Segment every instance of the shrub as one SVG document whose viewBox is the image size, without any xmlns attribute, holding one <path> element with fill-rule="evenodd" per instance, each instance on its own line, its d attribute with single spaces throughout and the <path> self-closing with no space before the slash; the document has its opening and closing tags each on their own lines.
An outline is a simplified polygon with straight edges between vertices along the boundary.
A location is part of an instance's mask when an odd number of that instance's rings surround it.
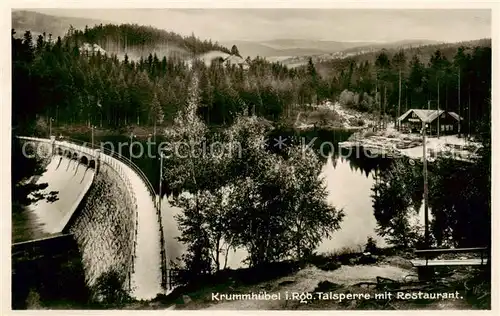
<svg viewBox="0 0 500 316">
<path fill-rule="evenodd" d="M 465 288 L 465 297 L 466 301 L 474 307 L 480 309 L 491 309 L 491 276 L 490 269 L 484 269 L 484 270 L 472 273 L 467 276 L 463 285 Z M 462 284 L 456 284 L 459 286 Z"/>
<path fill-rule="evenodd" d="M 309 263 L 324 271 L 330 271 L 335 270 L 341 267 L 341 263 L 338 261 L 336 256 L 332 254 L 313 254 L 309 256 L 308 255 L 307 259 L 307 263 Z"/>
<path fill-rule="evenodd" d="M 337 257 L 342 256 L 355 254 L 359 254 L 359 251 L 351 247 L 343 247 L 339 249 L 332 252 L 332 256 Z"/>
<path fill-rule="evenodd" d="M 317 123 L 326 124 L 338 121 L 340 120 L 340 116 L 334 111 L 327 109 L 321 109 L 314 111 L 310 112 L 307 119 L 308 123 Z"/>
<path fill-rule="evenodd" d="M 48 135 L 49 131 L 49 123 L 47 118 L 43 117 L 38 117 L 35 122 L 34 131 L 34 132 L 36 136 L 44 136 Z"/>
<path fill-rule="evenodd" d="M 349 91 L 347 89 L 343 91 L 342 91 L 339 97 L 339 102 L 341 105 L 351 107 L 355 105 L 355 95 L 353 92 Z"/>
<path fill-rule="evenodd" d="M 366 132 L 363 136 L 366 138 L 373 136 L 375 136 L 375 133 L 370 131 Z"/>
<path fill-rule="evenodd" d="M 372 237 L 368 237 L 367 242 L 365 246 L 365 252 L 369 252 L 373 254 L 376 254 L 378 251 L 379 250 L 376 244 L 376 242 Z"/>
<path fill-rule="evenodd" d="M 100 275 L 97 279 L 93 287 L 94 300 L 109 305 L 113 305 L 123 303 L 131 299 L 128 293 L 123 287 L 125 279 L 121 274 L 116 271 L 117 270 L 112 269 Z"/>
</svg>

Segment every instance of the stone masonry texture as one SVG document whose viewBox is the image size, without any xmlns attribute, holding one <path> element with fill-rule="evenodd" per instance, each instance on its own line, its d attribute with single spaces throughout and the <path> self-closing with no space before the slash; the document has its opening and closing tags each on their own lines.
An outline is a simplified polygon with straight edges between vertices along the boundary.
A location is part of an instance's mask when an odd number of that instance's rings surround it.
<svg viewBox="0 0 500 316">
<path fill-rule="evenodd" d="M 82 201 L 78 210 L 79 213 L 68 229 L 73 235 L 79 246 L 85 272 L 85 278 L 88 286 L 92 287 L 99 276 L 113 269 L 120 274 L 121 278 L 124 282 L 123 287 L 128 288 L 133 267 L 135 228 L 136 223 L 134 203 L 131 195 L 123 178 L 107 164 L 102 163 L 99 171 L 96 175 L 92 186 Z"/>
</svg>

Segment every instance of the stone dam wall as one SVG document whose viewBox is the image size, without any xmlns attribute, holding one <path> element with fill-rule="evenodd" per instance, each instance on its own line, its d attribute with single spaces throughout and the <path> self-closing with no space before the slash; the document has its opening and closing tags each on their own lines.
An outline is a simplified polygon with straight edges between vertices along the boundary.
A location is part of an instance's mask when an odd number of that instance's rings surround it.
<svg viewBox="0 0 500 316">
<path fill-rule="evenodd" d="M 151 297 L 161 292 L 162 271 L 156 261 L 160 256 L 160 245 L 156 245 L 155 234 L 155 224 L 159 213 L 155 212 L 155 203 L 149 198 L 147 187 L 132 169 L 118 159 L 101 153 L 98 158 L 96 153 L 85 148 L 80 149 L 78 145 L 56 141 L 55 146 L 50 146 L 50 141 L 24 137 L 24 139 L 40 145 L 34 155 L 46 157 L 47 161 L 66 159 L 72 164 L 76 164 L 86 172 L 92 169 L 92 184 L 80 196 L 78 206 L 61 225 L 61 233 L 73 237 L 76 251 L 71 260 L 80 263 L 81 280 L 90 291 L 89 295 L 99 299 L 96 295 L 97 285 L 104 285 L 97 281 L 111 271 L 118 274 L 122 288 L 135 297 Z M 60 194 L 68 194 L 68 192 L 81 192 L 73 187 L 72 182 L 57 189 Z M 53 168 L 44 173 L 49 184 L 57 181 L 52 176 Z M 72 286 L 59 277 L 55 282 L 70 291 Z M 138 221 L 142 218 L 143 223 L 142 235 L 138 234 Z M 64 175 L 72 170 L 61 169 L 58 163 L 56 171 Z M 138 201 L 142 208 L 142 217 L 138 213 Z M 50 156 L 51 147 L 56 150 Z M 51 260 L 49 255 L 47 262 Z"/>
<path fill-rule="evenodd" d="M 125 177 L 108 164 L 101 162 L 98 172 L 95 176 L 93 184 L 65 229 L 65 232 L 73 234 L 82 255 L 82 261 L 85 273 L 86 284 L 91 287 L 95 285 L 97 279 L 104 273 L 114 270 L 120 275 L 124 289 L 130 290 L 130 278 L 134 265 L 136 220 L 137 220 L 135 199 L 130 186 Z"/>
</svg>

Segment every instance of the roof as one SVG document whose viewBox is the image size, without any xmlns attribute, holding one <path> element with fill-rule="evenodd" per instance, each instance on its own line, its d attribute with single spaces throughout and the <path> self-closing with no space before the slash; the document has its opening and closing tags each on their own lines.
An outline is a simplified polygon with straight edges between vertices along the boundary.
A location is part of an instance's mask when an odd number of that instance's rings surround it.
<svg viewBox="0 0 500 316">
<path fill-rule="evenodd" d="M 246 61 L 242 58 L 238 56 L 234 55 L 229 55 L 228 57 L 224 59 L 224 62 L 229 62 L 229 64 L 234 65 L 232 64 L 238 65 L 242 65 L 243 67 L 247 67 L 248 65 Z"/>
<path fill-rule="evenodd" d="M 431 122 L 435 119 L 440 115 L 446 111 L 442 110 L 436 110 L 416 109 L 410 109 L 398 118 L 398 121 L 404 120 L 406 117 L 412 113 L 414 113 L 419 117 L 421 121 L 426 122 Z"/>
<path fill-rule="evenodd" d="M 465 119 L 457 114 L 458 113 L 452 112 L 448 112 L 450 116 L 451 116 L 458 121 L 459 120 L 463 120 Z"/>
<path fill-rule="evenodd" d="M 427 114 L 428 112 L 427 121 L 427 122 L 431 122 L 446 111 L 442 110 L 424 110 Z"/>
</svg>

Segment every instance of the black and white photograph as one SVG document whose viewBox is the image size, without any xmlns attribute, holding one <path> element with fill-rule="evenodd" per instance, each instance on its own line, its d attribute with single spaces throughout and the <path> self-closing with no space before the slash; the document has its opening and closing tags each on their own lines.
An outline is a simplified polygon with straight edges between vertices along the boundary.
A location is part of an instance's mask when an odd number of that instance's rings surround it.
<svg viewBox="0 0 500 316">
<path fill-rule="evenodd" d="M 10 217 L 5 209 L 10 238 L 10 304 L 12 310 L 338 310 L 491 310 L 495 289 L 492 276 L 493 223 L 492 218 L 492 37 L 493 7 L 393 8 L 243 8 L 127 8 L 116 4 L 116 8 L 11 8 L 10 98 L 10 138 Z"/>
</svg>

